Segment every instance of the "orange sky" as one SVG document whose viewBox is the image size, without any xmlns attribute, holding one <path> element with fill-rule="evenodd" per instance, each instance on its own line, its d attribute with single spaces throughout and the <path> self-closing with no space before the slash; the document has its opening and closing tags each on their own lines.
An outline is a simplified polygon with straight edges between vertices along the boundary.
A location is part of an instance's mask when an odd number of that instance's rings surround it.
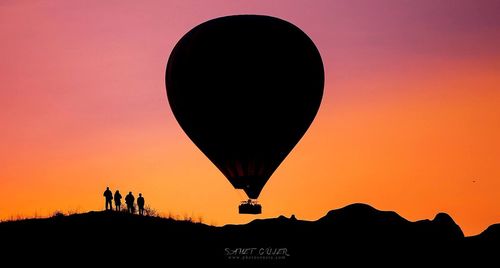
<svg viewBox="0 0 500 268">
<path fill-rule="evenodd" d="M 304 137 L 268 182 L 260 197 L 264 217 L 293 214 L 302 219 L 318 219 L 329 210 L 357 202 L 367 203 L 381 210 L 393 210 L 409 220 L 429 218 L 442 211 L 449 213 L 468 235 L 478 234 L 489 225 L 500 221 L 500 71 L 500 21 L 496 13 L 500 6 L 496 1 L 419 1 L 409 4 L 402 1 L 239 1 L 214 1 L 210 4 L 194 1 L 148 1 L 147 5 L 132 1 L 87 1 L 80 3 L 66 1 L 36 2 L 13 1 L 0 4 L 0 86 L 0 124 L 0 217 L 46 215 L 56 210 L 82 211 L 103 209 L 102 193 L 108 184 L 112 190 L 142 192 L 152 207 L 165 214 L 200 217 L 208 224 L 244 223 L 257 217 L 237 214 L 237 205 L 246 196 L 232 187 L 215 167 L 191 142 L 174 119 L 167 102 L 164 83 L 165 66 L 171 49 L 184 33 L 205 20 L 223 15 L 247 13 L 267 14 L 289 20 L 310 35 L 323 56 L 326 78 L 324 99 L 317 117 Z"/>
</svg>

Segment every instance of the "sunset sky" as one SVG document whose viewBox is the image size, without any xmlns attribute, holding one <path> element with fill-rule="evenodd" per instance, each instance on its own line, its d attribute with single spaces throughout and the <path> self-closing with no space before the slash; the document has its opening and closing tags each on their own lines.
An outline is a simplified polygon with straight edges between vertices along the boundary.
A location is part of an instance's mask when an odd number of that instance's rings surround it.
<svg viewBox="0 0 500 268">
<path fill-rule="evenodd" d="M 0 219 L 20 216 L 49 215 L 54 212 L 101 210 L 104 206 L 103 192 L 108 185 L 113 191 L 143 193 L 147 203 L 161 213 L 199 218 L 209 224 L 245 223 L 257 217 L 237 214 L 237 204 L 246 198 L 243 192 L 235 189 L 189 139 L 175 120 L 166 98 L 164 78 L 167 60 L 174 45 L 191 28 L 209 19 L 231 14 L 263 14 L 282 18 L 301 28 L 316 44 L 323 58 L 326 76 L 324 98 L 317 116 L 307 133 L 267 183 L 259 199 L 263 207 L 263 218 L 295 214 L 298 219 L 316 220 L 332 209 L 360 202 L 382 210 L 393 210 L 409 220 L 432 219 L 438 211 L 449 213 L 468 235 L 478 234 L 489 225 L 500 221 L 500 34 L 500 1 L 440 0 L 346 1 L 204 1 L 200 0 L 158 1 L 125 1 L 7 0 L 0 3 Z"/>
</svg>

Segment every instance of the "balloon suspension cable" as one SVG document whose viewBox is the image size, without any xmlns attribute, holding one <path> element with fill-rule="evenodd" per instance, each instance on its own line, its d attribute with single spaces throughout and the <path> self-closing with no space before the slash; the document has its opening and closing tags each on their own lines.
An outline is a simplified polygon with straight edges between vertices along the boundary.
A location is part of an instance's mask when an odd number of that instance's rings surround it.
<svg viewBox="0 0 500 268">
<path fill-rule="evenodd" d="M 259 204 L 257 203 L 259 203 L 257 199 L 247 198 L 249 199 L 241 201 L 242 204 L 257 205 Z"/>
</svg>

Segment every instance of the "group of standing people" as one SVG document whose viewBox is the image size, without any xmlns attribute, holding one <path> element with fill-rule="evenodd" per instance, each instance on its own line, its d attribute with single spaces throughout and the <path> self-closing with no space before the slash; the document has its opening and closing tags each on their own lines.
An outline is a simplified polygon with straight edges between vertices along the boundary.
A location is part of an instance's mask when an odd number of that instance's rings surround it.
<svg viewBox="0 0 500 268">
<path fill-rule="evenodd" d="M 112 202 L 114 199 L 115 206 L 115 210 L 117 211 L 121 211 L 121 202 L 122 196 L 118 190 L 115 191 L 114 196 L 113 194 L 109 188 L 108 186 L 103 195 L 105 198 L 106 204 L 104 209 L 113 211 Z M 132 214 L 135 213 L 134 209 L 134 204 L 135 198 L 131 191 L 129 192 L 127 196 L 125 198 L 125 202 L 127 206 L 127 211 Z M 139 215 L 144 215 L 144 210 L 145 200 L 141 193 L 139 193 L 139 197 L 137 199 L 137 206 L 139 210 Z"/>
</svg>

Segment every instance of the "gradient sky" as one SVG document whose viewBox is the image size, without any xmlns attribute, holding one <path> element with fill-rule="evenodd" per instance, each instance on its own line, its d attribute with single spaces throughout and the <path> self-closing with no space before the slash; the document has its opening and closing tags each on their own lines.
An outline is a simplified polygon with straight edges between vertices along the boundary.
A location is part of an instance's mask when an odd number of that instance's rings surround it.
<svg viewBox="0 0 500 268">
<path fill-rule="evenodd" d="M 468 235 L 477 234 L 500 219 L 500 1 L 438 0 L 414 1 L 310 1 L 121 1 L 22 1 L 0 1 L 0 218 L 51 214 L 54 210 L 77 211 L 100 210 L 104 205 L 102 194 L 106 186 L 126 192 L 143 193 L 147 203 L 162 213 L 200 218 L 208 224 L 245 223 L 256 217 L 237 214 L 237 206 L 246 196 L 232 187 L 215 167 L 192 143 L 176 122 L 167 102 L 164 81 L 165 66 L 173 46 L 191 28 L 211 18 L 234 14 L 265 14 L 288 20 L 305 31 L 317 45 L 323 57 L 326 79 L 324 99 L 318 115 L 307 133 L 271 178 L 260 197 L 264 213 L 258 217 L 295 216 L 315 221 L 329 210 L 357 202 L 367 203 L 381 210 L 393 210 L 409 220 L 432 218 L 440 211 L 448 212 Z"/>
</svg>

